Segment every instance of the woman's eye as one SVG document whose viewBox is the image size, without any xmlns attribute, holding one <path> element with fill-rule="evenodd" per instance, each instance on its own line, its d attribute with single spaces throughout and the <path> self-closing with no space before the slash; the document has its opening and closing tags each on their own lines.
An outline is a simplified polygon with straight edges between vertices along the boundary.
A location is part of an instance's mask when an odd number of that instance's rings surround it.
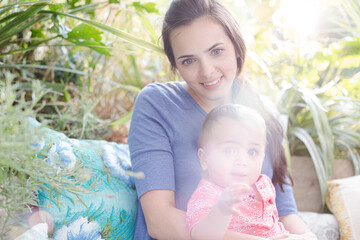
<svg viewBox="0 0 360 240">
<path fill-rule="evenodd" d="M 214 55 L 218 55 L 222 53 L 223 49 L 214 49 L 213 52 Z"/>
<path fill-rule="evenodd" d="M 185 65 L 189 65 L 193 63 L 195 61 L 192 59 L 187 59 L 183 61 L 182 64 Z"/>
</svg>

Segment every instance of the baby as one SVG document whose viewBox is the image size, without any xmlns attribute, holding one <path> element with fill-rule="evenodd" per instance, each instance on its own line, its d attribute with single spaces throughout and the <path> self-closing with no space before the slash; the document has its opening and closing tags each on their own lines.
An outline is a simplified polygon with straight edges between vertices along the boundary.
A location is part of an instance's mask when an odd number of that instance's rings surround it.
<svg viewBox="0 0 360 240">
<path fill-rule="evenodd" d="M 203 124 L 199 140 L 198 154 L 201 166 L 206 176 L 200 182 L 188 203 L 187 214 L 186 218 L 189 231 L 192 239 L 222 239 L 227 230 L 239 233 L 245 239 L 309 239 L 309 235 L 307 236 L 289 234 L 279 220 L 277 209 L 275 203 L 275 189 L 270 178 L 260 173 L 265 156 L 266 150 L 266 125 L 264 119 L 254 110 L 237 104 L 226 104 L 215 108 L 208 114 Z M 310 239 L 317 239 L 311 235 Z"/>
</svg>

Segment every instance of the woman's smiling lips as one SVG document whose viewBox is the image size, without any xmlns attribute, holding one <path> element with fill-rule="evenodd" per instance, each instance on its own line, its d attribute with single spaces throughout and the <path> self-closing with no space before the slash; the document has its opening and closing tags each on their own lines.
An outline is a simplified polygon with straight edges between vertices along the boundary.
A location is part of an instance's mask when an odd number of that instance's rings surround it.
<svg viewBox="0 0 360 240">
<path fill-rule="evenodd" d="M 211 89 L 216 88 L 220 85 L 220 83 L 223 77 L 220 77 L 212 81 L 204 82 L 200 83 L 207 89 Z"/>
</svg>

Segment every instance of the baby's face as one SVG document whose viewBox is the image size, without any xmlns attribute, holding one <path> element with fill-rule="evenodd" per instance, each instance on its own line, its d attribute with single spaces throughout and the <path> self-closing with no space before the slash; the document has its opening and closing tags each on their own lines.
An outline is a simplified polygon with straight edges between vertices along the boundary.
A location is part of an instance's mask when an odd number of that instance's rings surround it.
<svg viewBox="0 0 360 240">
<path fill-rule="evenodd" d="M 266 131 L 264 126 L 257 126 L 253 123 L 245 124 L 227 117 L 222 117 L 219 122 L 215 122 L 210 129 L 205 143 L 203 147 L 199 149 L 199 156 L 202 168 L 208 173 L 209 179 L 220 186 L 225 187 L 232 183 L 237 182 L 245 183 L 252 187 L 258 178 L 261 171 L 263 160 L 265 156 L 266 144 Z"/>
</svg>

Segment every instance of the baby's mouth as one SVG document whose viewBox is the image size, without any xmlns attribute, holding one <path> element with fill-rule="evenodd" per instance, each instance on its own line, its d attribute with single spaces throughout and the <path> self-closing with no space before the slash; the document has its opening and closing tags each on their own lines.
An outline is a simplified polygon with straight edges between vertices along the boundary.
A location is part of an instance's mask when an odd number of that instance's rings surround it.
<svg viewBox="0 0 360 240">
<path fill-rule="evenodd" d="M 247 174 L 244 173 L 234 172 L 230 174 L 232 175 L 231 176 L 235 179 L 243 179 L 247 177 Z"/>
</svg>

